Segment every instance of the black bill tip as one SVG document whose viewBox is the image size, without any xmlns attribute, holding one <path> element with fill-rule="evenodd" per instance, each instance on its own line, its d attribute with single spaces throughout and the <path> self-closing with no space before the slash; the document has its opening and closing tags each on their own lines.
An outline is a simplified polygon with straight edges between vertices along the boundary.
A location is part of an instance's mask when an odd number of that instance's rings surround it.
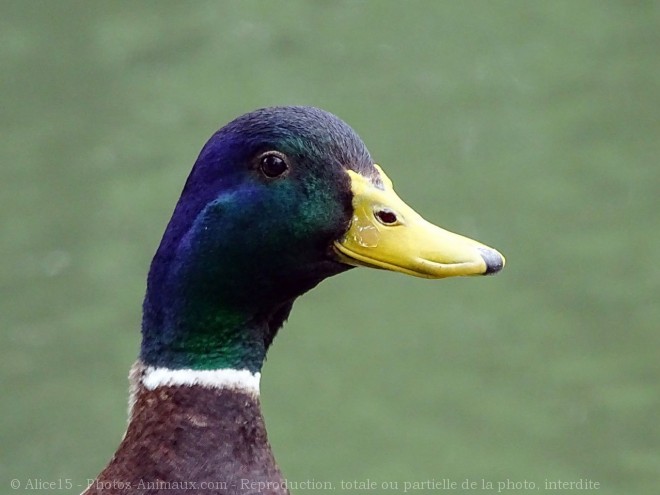
<svg viewBox="0 0 660 495">
<path fill-rule="evenodd" d="M 488 275 L 497 273 L 503 268 L 504 264 L 504 259 L 501 254 L 494 250 L 480 247 L 478 248 L 479 252 L 486 264 L 486 270 L 484 274 Z"/>
</svg>

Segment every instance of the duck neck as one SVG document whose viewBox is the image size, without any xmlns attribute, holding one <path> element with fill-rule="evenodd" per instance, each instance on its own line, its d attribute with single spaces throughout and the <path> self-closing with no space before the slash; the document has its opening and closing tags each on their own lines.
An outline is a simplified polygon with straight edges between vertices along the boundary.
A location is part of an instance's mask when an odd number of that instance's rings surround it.
<svg viewBox="0 0 660 495">
<path fill-rule="evenodd" d="M 278 330 L 290 312 L 294 300 L 275 303 L 268 306 L 259 306 L 235 300 L 227 289 L 217 286 L 211 287 L 186 281 L 179 284 L 173 284 L 175 288 L 171 293 L 161 291 L 154 295 L 148 290 L 144 306 L 142 330 L 141 360 L 146 366 L 174 369 L 215 370 L 225 369 L 247 370 L 253 373 L 260 372 L 267 352 Z"/>
<path fill-rule="evenodd" d="M 296 297 L 320 281 L 323 277 L 315 277 L 312 284 L 291 283 L 288 279 L 258 276 L 246 261 L 232 263 L 228 261 L 238 257 L 233 253 L 218 254 L 215 243 L 205 246 L 206 240 L 193 229 L 189 239 L 181 240 L 168 230 L 151 265 L 143 307 L 141 360 L 145 365 L 175 369 L 246 369 L 254 373 L 260 371 L 268 349 L 281 325 L 288 316 Z M 201 246 L 190 247 L 196 243 Z"/>
<path fill-rule="evenodd" d="M 143 337 L 141 349 L 141 359 L 147 366 L 173 370 L 185 369 L 198 370 L 248 370 L 253 373 L 260 372 L 265 358 L 267 347 L 264 337 L 267 327 L 266 323 L 240 314 L 219 310 L 211 312 L 198 308 L 189 308 L 181 314 L 170 314 L 162 326 L 155 327 L 148 325 L 143 325 Z"/>
</svg>

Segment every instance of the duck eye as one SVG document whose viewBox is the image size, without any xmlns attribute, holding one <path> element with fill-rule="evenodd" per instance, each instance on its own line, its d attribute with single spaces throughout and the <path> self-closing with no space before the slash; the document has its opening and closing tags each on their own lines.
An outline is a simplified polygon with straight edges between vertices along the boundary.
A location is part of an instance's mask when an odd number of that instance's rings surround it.
<svg viewBox="0 0 660 495">
<path fill-rule="evenodd" d="M 288 169 L 288 165 L 286 161 L 281 156 L 277 154 L 269 153 L 261 157 L 260 162 L 260 168 L 263 174 L 268 177 L 271 178 L 277 177 L 281 175 Z"/>
<path fill-rule="evenodd" d="M 385 225 L 393 225 L 399 222 L 396 214 L 392 211 L 388 209 L 383 209 L 378 211 L 374 214 L 380 222 Z"/>
</svg>

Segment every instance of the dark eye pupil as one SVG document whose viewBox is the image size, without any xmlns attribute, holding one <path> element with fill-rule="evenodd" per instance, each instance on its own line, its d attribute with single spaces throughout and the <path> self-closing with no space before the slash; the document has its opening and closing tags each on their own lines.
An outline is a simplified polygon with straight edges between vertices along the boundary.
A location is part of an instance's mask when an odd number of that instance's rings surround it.
<svg viewBox="0 0 660 495">
<path fill-rule="evenodd" d="M 287 169 L 287 165 L 285 161 L 278 156 L 274 155 L 268 155 L 263 157 L 261 161 L 261 169 L 264 174 L 269 177 L 276 177 L 284 173 Z"/>
</svg>

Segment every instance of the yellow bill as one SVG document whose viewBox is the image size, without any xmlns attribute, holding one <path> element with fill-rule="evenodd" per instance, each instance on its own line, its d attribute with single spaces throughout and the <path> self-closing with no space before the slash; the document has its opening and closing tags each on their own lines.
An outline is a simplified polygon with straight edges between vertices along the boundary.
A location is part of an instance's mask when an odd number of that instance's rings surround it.
<svg viewBox="0 0 660 495">
<path fill-rule="evenodd" d="M 505 265 L 505 258 L 497 251 L 473 240 L 448 231 L 429 223 L 398 197 L 392 188 L 392 183 L 379 166 L 375 165 L 380 174 L 385 189 L 378 188 L 367 178 L 351 170 L 347 171 L 351 180 L 354 213 L 348 230 L 343 238 L 334 243 L 334 248 L 342 262 L 352 265 L 385 269 L 426 278 L 442 278 L 456 276 L 495 274 Z"/>
</svg>

